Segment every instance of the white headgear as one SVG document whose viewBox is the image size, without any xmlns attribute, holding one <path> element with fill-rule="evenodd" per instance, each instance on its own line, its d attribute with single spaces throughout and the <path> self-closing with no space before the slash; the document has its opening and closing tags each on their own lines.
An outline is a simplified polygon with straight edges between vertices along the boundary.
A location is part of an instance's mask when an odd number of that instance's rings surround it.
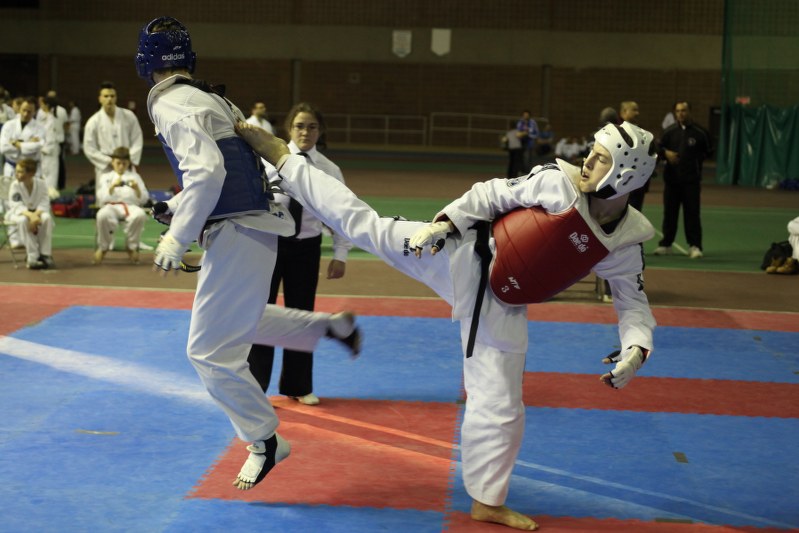
<svg viewBox="0 0 799 533">
<path fill-rule="evenodd" d="M 608 150 L 613 160 L 613 168 L 598 182 L 595 196 L 606 199 L 612 199 L 631 192 L 645 185 L 655 168 L 657 157 L 653 134 L 635 125 L 625 121 L 620 125 L 608 123 L 595 133 L 594 140 Z"/>
</svg>

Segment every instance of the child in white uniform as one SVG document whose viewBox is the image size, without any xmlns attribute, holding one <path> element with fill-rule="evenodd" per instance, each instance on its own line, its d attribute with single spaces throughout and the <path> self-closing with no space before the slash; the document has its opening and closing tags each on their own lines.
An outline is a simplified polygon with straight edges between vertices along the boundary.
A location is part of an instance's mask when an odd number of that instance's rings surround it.
<svg viewBox="0 0 799 533">
<path fill-rule="evenodd" d="M 17 231 L 26 250 L 27 256 L 27 268 L 32 269 L 39 269 L 56 268 L 52 256 L 52 232 L 54 224 L 50 209 L 50 202 L 47 186 L 43 179 L 36 178 L 37 162 L 31 159 L 21 159 L 17 162 L 15 170 L 16 182 L 12 183 L 9 189 L 9 207 L 5 217 L 7 221 L 16 223 Z"/>
<path fill-rule="evenodd" d="M 125 234 L 128 256 L 132 262 L 139 263 L 139 244 L 147 215 L 142 207 L 150 197 L 146 186 L 140 175 L 131 169 L 130 150 L 125 147 L 118 147 L 111 155 L 112 170 L 101 175 L 96 188 L 97 203 L 102 206 L 98 211 L 96 216 L 97 238 L 97 248 L 94 254 L 93 264 L 100 264 L 108 250 L 112 247 L 115 232 L 121 220 Z"/>
</svg>

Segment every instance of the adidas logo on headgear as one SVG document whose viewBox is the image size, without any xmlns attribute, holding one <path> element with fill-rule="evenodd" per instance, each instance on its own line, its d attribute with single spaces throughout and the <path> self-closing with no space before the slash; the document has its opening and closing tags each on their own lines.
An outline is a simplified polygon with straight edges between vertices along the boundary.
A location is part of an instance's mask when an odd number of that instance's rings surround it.
<svg viewBox="0 0 799 533">
<path fill-rule="evenodd" d="M 169 54 L 166 54 L 161 56 L 161 60 L 165 61 L 172 60 L 180 60 L 185 59 L 185 54 L 183 53 L 173 53 Z"/>
</svg>

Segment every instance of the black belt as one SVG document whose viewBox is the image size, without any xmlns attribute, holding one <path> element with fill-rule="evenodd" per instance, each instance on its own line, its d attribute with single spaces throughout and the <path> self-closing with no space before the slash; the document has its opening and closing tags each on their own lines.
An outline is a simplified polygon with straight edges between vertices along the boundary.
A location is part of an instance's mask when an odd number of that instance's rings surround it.
<svg viewBox="0 0 799 533">
<path fill-rule="evenodd" d="M 284 236 L 279 236 L 278 239 L 281 243 L 302 244 L 306 243 L 310 245 L 315 244 L 321 244 L 323 236 L 320 232 L 318 235 L 301 239 L 293 236 L 286 237 Z"/>
<path fill-rule="evenodd" d="M 480 260 L 481 272 L 480 279 L 473 312 L 469 336 L 466 349 L 466 358 L 472 357 L 479 322 L 479 318 L 485 292 L 487 287 L 489 268 L 492 257 L 492 255 L 489 245 L 489 234 L 490 222 L 486 221 L 481 221 L 473 226 L 477 233 L 477 237 L 474 246 L 475 252 L 478 256 Z"/>
</svg>

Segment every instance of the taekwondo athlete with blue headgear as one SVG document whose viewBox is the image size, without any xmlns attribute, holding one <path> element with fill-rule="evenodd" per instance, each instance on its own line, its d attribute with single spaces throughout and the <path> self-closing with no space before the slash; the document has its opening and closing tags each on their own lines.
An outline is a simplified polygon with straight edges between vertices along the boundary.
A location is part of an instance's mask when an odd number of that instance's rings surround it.
<svg viewBox="0 0 799 533">
<path fill-rule="evenodd" d="M 154 270 L 177 272 L 189 244 L 196 240 L 204 251 L 191 317 L 187 354 L 211 396 L 229 417 L 240 439 L 250 442 L 250 454 L 233 484 L 244 491 L 251 488 L 289 453 L 289 443 L 277 434 L 278 418 L 249 369 L 246 358 L 253 343 L 282 346 L 301 351 L 312 351 L 322 337 L 329 337 L 344 343 L 354 356 L 360 351 L 361 338 L 352 313 L 316 313 L 267 305 L 271 273 L 275 263 L 278 234 L 292 234 L 295 222 L 270 208 L 270 194 L 260 162 L 250 147 L 234 134 L 234 123 L 244 120 L 241 111 L 212 86 L 192 78 L 196 59 L 187 29 L 172 17 L 159 17 L 142 28 L 135 62 L 138 74 L 152 85 L 147 100 L 148 112 L 182 189 L 159 215 L 171 225 L 154 252 Z"/>
<path fill-rule="evenodd" d="M 596 132 L 594 148 L 580 167 L 561 161 L 533 169 L 527 176 L 481 182 L 437 213 L 432 224 L 381 217 L 343 184 L 308 164 L 303 157 L 290 154 L 283 141 L 249 124 L 238 126 L 238 131 L 259 154 L 280 170 L 280 187 L 333 230 L 409 276 L 429 286 L 453 307 L 453 318 L 461 322 L 466 403 L 461 434 L 462 473 L 466 489 L 472 500 L 471 516 L 474 520 L 500 523 L 520 530 L 535 530 L 536 521 L 505 506 L 513 468 L 522 441 L 525 413 L 522 384 L 527 346 L 527 304 L 545 301 L 593 271 L 610 282 L 613 291 L 621 349 L 602 359 L 615 367 L 600 376 L 600 381 L 616 389 L 626 387 L 652 351 L 655 322 L 644 291 L 642 242 L 652 237 L 655 230 L 642 214 L 627 205 L 628 194 L 645 183 L 655 166 L 656 157 L 652 134 L 630 123 L 606 126 Z M 429 248 L 433 254 L 422 254 L 422 248 Z"/>
</svg>

